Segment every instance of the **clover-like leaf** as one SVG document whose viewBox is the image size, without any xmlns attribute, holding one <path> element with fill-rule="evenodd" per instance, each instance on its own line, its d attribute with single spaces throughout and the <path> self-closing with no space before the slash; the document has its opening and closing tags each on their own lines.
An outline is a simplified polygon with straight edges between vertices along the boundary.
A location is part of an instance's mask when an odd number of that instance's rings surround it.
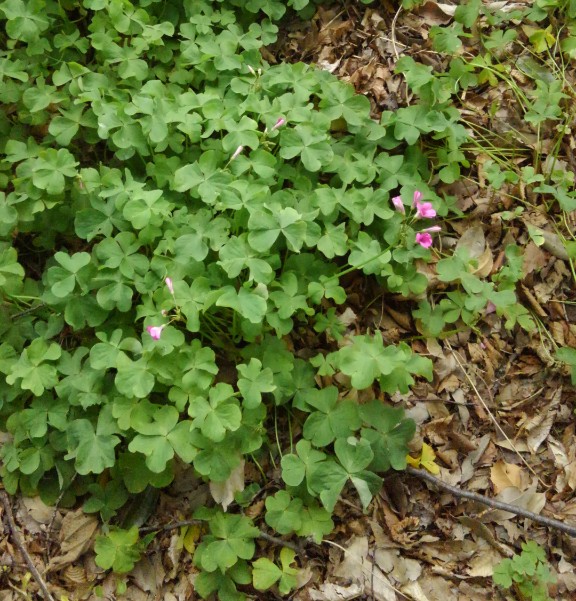
<svg viewBox="0 0 576 601">
<path fill-rule="evenodd" d="M 76 471 L 82 475 L 93 473 L 98 474 L 111 467 L 115 464 L 115 447 L 121 442 L 117 436 L 105 433 L 99 433 L 88 419 L 79 419 L 72 421 L 67 431 L 68 445 L 69 451 L 65 458 L 74 458 Z"/>
<path fill-rule="evenodd" d="M 116 529 L 110 530 L 107 535 L 96 537 L 94 548 L 96 555 L 95 561 L 99 567 L 106 570 L 111 569 L 118 574 L 122 574 L 131 571 L 138 560 L 140 559 L 141 549 L 138 543 L 139 536 L 137 527 L 134 526 L 128 530 Z"/>
<path fill-rule="evenodd" d="M 262 400 L 262 393 L 271 392 L 277 388 L 274 382 L 273 373 L 270 368 L 266 368 L 262 369 L 262 364 L 260 360 L 253 357 L 248 365 L 242 364 L 237 366 L 238 371 L 241 376 L 238 380 L 238 388 L 242 394 L 244 400 L 242 405 L 248 409 L 254 408 L 260 404 Z"/>
<path fill-rule="evenodd" d="M 193 418 L 192 427 L 200 429 L 203 435 L 215 442 L 223 441 L 227 431 L 235 431 L 241 426 L 242 414 L 237 400 L 234 396 L 234 391 L 230 385 L 223 383 L 219 383 L 210 389 L 207 399 L 203 397 L 195 397 L 190 402 L 188 410 L 189 415 Z"/>
<path fill-rule="evenodd" d="M 128 356 L 122 353 L 118 355 L 116 363 L 117 371 L 115 382 L 116 387 L 120 393 L 129 397 L 146 398 L 154 387 L 155 380 L 154 376 L 148 369 L 148 361 L 143 357 L 133 362 Z"/>
<path fill-rule="evenodd" d="M 288 492 L 281 490 L 272 496 L 268 496 L 265 501 L 266 509 L 266 514 L 265 519 L 267 524 L 276 530 L 279 534 L 288 534 L 301 528 L 302 524 L 301 514 L 303 505 L 302 501 L 297 498 L 292 498 Z"/>
<path fill-rule="evenodd" d="M 303 430 L 304 437 L 316 446 L 326 446 L 338 438 L 345 437 L 360 427 L 360 419 L 357 405 L 350 401 L 338 401 L 338 389 L 332 386 L 321 390 L 312 390 L 302 396 L 307 404 L 318 409 L 307 418 Z"/>
<path fill-rule="evenodd" d="M 244 516 L 235 514 L 225 514 L 221 512 L 209 514 L 209 522 L 210 534 L 206 536 L 197 551 L 194 561 L 198 561 L 201 567 L 208 572 L 219 570 L 223 573 L 234 565 L 240 559 L 251 559 L 255 551 L 254 539 L 259 535 L 259 530 L 254 527 L 250 519 Z M 201 511 L 198 516 L 202 516 Z"/>
</svg>

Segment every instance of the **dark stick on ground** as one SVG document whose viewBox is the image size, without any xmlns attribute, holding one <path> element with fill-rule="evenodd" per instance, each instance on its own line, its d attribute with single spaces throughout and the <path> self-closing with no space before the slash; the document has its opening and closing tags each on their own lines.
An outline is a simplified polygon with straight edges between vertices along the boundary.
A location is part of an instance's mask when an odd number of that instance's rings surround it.
<svg viewBox="0 0 576 601">
<path fill-rule="evenodd" d="M 22 555 L 32 576 L 40 588 L 44 597 L 48 601 L 56 601 L 48 589 L 46 583 L 33 562 L 21 539 L 20 534 L 15 522 L 12 511 L 9 497 L 5 491 L 0 491 L 0 499 L 2 503 L 11 538 Z"/>
<path fill-rule="evenodd" d="M 505 511 L 516 515 L 530 519 L 537 523 L 563 532 L 571 536 L 576 538 L 576 527 L 571 526 L 557 520 L 539 515 L 520 507 L 489 498 L 476 493 L 465 491 L 459 488 L 446 483 L 425 471 L 407 465 L 406 472 L 451 493 L 455 496 L 472 500 L 492 508 Z"/>
<path fill-rule="evenodd" d="M 157 531 L 157 532 L 172 530 L 181 527 L 200 524 L 203 523 L 203 520 L 193 519 L 191 520 L 186 520 L 172 523 L 157 527 L 144 527 L 139 529 L 140 534 Z M 268 534 L 260 530 L 259 538 L 280 546 L 284 546 L 293 550 L 299 554 L 303 554 L 303 549 L 296 544 Z"/>
</svg>

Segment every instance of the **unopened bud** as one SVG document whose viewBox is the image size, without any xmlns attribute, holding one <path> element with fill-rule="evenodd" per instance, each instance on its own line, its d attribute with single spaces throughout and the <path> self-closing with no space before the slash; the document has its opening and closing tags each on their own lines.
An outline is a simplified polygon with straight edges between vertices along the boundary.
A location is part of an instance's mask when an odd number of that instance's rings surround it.
<svg viewBox="0 0 576 601">
<path fill-rule="evenodd" d="M 244 148 L 244 146 L 240 145 L 233 154 L 230 160 L 231 161 L 232 161 L 238 157 L 240 155 Z"/>
</svg>

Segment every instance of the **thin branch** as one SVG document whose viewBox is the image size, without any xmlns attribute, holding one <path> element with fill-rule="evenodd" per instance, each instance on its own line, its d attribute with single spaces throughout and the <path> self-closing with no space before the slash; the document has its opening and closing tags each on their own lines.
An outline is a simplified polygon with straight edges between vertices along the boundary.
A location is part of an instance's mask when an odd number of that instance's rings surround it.
<svg viewBox="0 0 576 601">
<path fill-rule="evenodd" d="M 139 529 L 140 534 L 152 532 L 167 531 L 187 526 L 201 524 L 205 520 L 193 519 L 191 520 L 186 520 L 172 523 L 159 527 L 144 527 Z M 296 544 L 273 536 L 261 531 L 260 531 L 258 536 L 262 539 L 277 545 L 286 547 L 291 549 L 300 555 L 303 553 L 303 549 Z"/>
<path fill-rule="evenodd" d="M 45 304 L 47 303 L 40 303 L 40 304 L 29 308 L 14 314 L 10 317 L 13 319 L 16 319 L 23 316 L 35 311 L 47 305 Z"/>
<path fill-rule="evenodd" d="M 59 506 L 61 501 L 63 497 L 77 477 L 77 474 L 75 473 L 67 486 L 63 488 L 58 497 L 54 506 L 50 522 L 46 531 L 45 537 L 46 541 L 45 556 L 45 563 L 49 564 L 48 563 L 50 558 L 52 547 L 52 533 L 54 525 L 57 515 Z"/>
<path fill-rule="evenodd" d="M 262 539 L 277 545 L 286 547 L 294 551 L 299 555 L 303 555 L 303 549 L 294 543 L 272 536 L 262 531 L 261 530 L 258 537 Z"/>
<path fill-rule="evenodd" d="M 463 490 L 459 488 L 446 483 L 425 471 L 407 465 L 406 472 L 451 493 L 455 496 L 472 500 L 492 508 L 502 510 L 523 517 L 530 519 L 542 525 L 559 530 L 571 536 L 576 538 L 576 527 L 570 526 L 560 521 L 542 516 L 517 506 L 483 496 L 479 494 Z"/>
<path fill-rule="evenodd" d="M 42 591 L 44 598 L 48 601 L 56 601 L 48 589 L 45 581 L 34 564 L 20 537 L 20 535 L 13 516 L 9 497 L 5 491 L 0 491 L 0 499 L 4 508 L 6 518 L 11 536 L 16 546 L 22 555 L 29 569 L 32 576 Z"/>
<path fill-rule="evenodd" d="M 139 531 L 141 534 L 144 533 L 154 532 L 167 531 L 179 528 L 193 525 L 197 525 L 203 523 L 203 520 L 197 519 L 193 519 L 189 520 L 186 520 L 175 522 L 162 526 L 155 527 L 149 526 L 140 528 Z"/>
<path fill-rule="evenodd" d="M 390 31 L 393 50 L 396 60 L 399 60 L 399 54 L 397 49 L 396 26 L 397 20 L 402 10 L 402 6 L 400 6 L 395 14 L 392 22 Z"/>
</svg>

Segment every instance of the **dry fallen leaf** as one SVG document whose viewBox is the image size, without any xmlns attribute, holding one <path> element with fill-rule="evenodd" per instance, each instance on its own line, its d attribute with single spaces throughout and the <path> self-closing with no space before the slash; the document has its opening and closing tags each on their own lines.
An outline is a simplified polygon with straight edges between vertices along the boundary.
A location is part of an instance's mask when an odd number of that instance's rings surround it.
<svg viewBox="0 0 576 601">
<path fill-rule="evenodd" d="M 357 583 L 347 586 L 341 586 L 327 582 L 319 587 L 318 590 L 312 589 L 308 589 L 305 596 L 309 596 L 313 601 L 346 601 L 359 598 L 363 593 L 363 587 Z M 296 600 L 301 599 L 297 595 Z M 302 597 L 304 600 L 306 597 Z"/>
<path fill-rule="evenodd" d="M 50 561 L 46 571 L 53 571 L 58 570 L 72 563 L 92 546 L 92 538 L 96 531 L 98 524 L 97 519 L 93 516 L 84 514 L 81 509 L 67 513 L 63 518 L 60 533 L 60 555 L 53 557 Z"/>
<path fill-rule="evenodd" d="M 338 565 L 334 571 L 334 576 L 347 579 L 360 585 L 363 587 L 363 592 L 370 595 L 378 601 L 397 601 L 396 594 L 388 579 L 380 569 L 376 566 L 372 560 L 368 558 L 368 539 L 365 535 L 361 537 L 352 537 L 345 548 L 344 560 Z"/>
<path fill-rule="evenodd" d="M 456 251 L 466 251 L 469 259 L 480 259 L 485 251 L 486 243 L 483 228 L 478 225 L 466 229 L 462 234 L 456 245 Z"/>
<path fill-rule="evenodd" d="M 239 464 L 231 473 L 227 480 L 220 482 L 216 482 L 210 481 L 209 486 L 210 491 L 215 502 L 222 505 L 224 511 L 226 511 L 228 506 L 233 502 L 235 492 L 239 492 L 243 491 L 245 486 L 244 475 L 245 460 L 241 460 Z"/>
<path fill-rule="evenodd" d="M 510 464 L 500 460 L 495 463 L 491 469 L 491 480 L 494 488 L 494 492 L 498 494 L 503 490 L 510 487 L 515 487 L 520 490 L 524 490 L 529 484 L 529 478 L 519 465 Z"/>
<path fill-rule="evenodd" d="M 528 490 L 521 491 L 515 487 L 510 487 L 505 489 L 499 494 L 495 498 L 500 501 L 522 508 L 537 514 L 541 512 L 546 503 L 546 494 L 536 492 L 537 484 L 532 484 Z M 483 522 L 495 521 L 499 522 L 509 520 L 515 517 L 515 514 L 500 510 L 491 510 L 482 515 Z"/>
</svg>

